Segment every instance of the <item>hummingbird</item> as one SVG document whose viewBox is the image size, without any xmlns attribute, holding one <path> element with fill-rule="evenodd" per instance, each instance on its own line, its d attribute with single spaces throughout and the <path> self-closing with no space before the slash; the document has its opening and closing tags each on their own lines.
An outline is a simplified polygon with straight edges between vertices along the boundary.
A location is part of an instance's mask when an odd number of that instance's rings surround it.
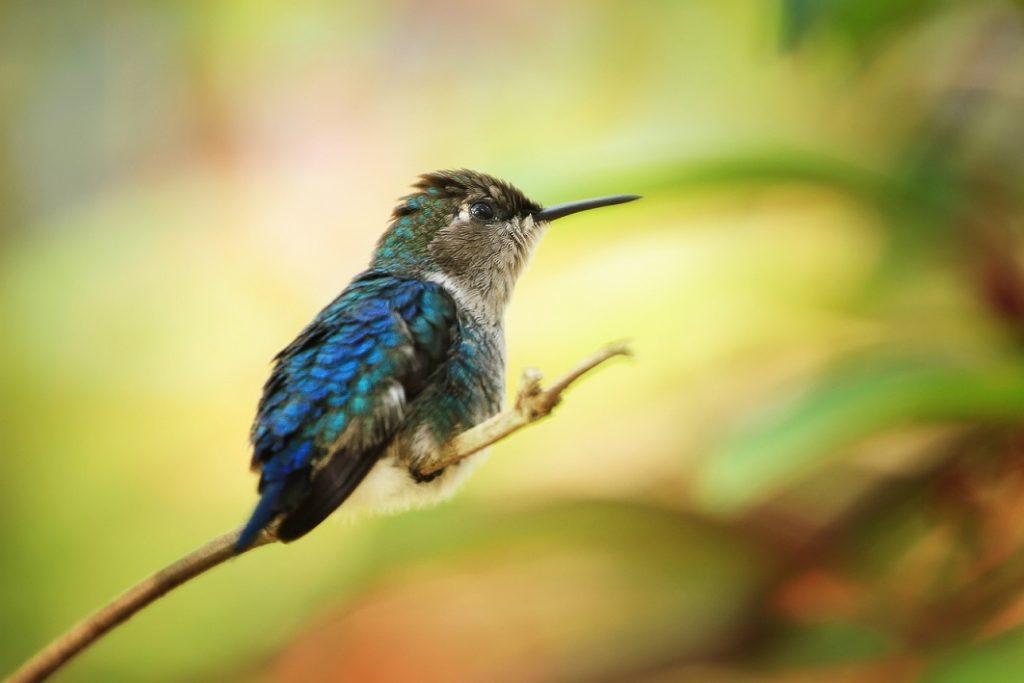
<svg viewBox="0 0 1024 683">
<path fill-rule="evenodd" d="M 443 461 L 443 445 L 453 437 L 501 411 L 505 385 L 504 313 L 515 283 L 538 240 L 550 222 L 581 211 L 633 201 L 637 195 L 618 195 L 542 207 L 510 184 L 485 174 L 464 169 L 425 173 L 393 211 L 389 225 L 379 241 L 370 264 L 275 357 L 272 372 L 263 389 L 251 433 L 252 468 L 259 473 L 259 501 L 237 540 L 235 552 L 246 550 L 263 530 L 286 543 L 311 531 L 340 506 L 395 511 L 448 498 L 469 473 L 480 454 L 450 463 Z"/>
</svg>

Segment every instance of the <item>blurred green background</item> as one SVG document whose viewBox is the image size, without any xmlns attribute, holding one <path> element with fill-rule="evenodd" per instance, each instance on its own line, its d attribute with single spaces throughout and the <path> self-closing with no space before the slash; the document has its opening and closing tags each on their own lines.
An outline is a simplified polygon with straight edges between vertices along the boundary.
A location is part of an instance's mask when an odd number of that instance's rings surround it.
<svg viewBox="0 0 1024 683">
<path fill-rule="evenodd" d="M 526 365 L 556 375 L 609 340 L 632 338 L 637 357 L 608 366 L 573 390 L 555 417 L 499 444 L 456 499 L 433 509 L 323 526 L 296 545 L 266 548 L 219 568 L 148 609 L 67 667 L 60 680 L 417 681 L 1017 681 L 1024 666 L 1024 221 L 1024 3 L 1007 0 L 739 0 L 655 2 L 313 2 L 45 3 L 11 0 L 0 5 L 0 563 L 0 670 L 9 671 L 47 640 L 139 578 L 244 520 L 256 498 L 245 439 L 270 359 L 366 262 L 394 201 L 422 171 L 465 166 L 507 178 L 543 204 L 617 192 L 645 194 L 645 201 L 560 222 L 542 241 L 507 314 L 510 385 Z"/>
</svg>

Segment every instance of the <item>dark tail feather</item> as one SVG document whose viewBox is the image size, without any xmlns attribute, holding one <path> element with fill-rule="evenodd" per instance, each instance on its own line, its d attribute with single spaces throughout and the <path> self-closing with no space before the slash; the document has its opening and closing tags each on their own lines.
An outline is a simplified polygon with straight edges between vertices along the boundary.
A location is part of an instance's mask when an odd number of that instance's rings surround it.
<svg viewBox="0 0 1024 683">
<path fill-rule="evenodd" d="M 259 534 L 273 519 L 279 511 L 280 498 L 285 485 L 285 481 L 275 481 L 266 486 L 249 520 L 240 535 L 235 545 L 235 554 L 243 552 L 254 542 Z"/>
<path fill-rule="evenodd" d="M 357 455 L 344 452 L 336 453 L 326 465 L 313 478 L 309 492 L 295 509 L 287 513 L 276 530 L 276 534 L 281 541 L 288 542 L 297 539 L 317 526 L 339 506 L 362 481 L 376 462 L 384 447 L 379 447 L 368 452 Z"/>
</svg>

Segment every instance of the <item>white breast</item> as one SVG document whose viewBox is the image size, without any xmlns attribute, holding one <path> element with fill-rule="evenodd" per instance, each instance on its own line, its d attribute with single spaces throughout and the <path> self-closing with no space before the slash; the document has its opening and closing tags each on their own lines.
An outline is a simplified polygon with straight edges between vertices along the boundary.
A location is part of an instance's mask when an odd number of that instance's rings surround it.
<svg viewBox="0 0 1024 683">
<path fill-rule="evenodd" d="M 393 513 L 437 503 L 451 497 L 457 489 L 468 477 L 478 464 L 485 459 L 486 451 L 482 451 L 448 468 L 439 476 L 428 482 L 417 482 L 409 475 L 408 460 L 402 461 L 389 452 L 377 462 L 353 493 L 343 504 L 340 509 L 343 516 L 382 513 Z"/>
</svg>

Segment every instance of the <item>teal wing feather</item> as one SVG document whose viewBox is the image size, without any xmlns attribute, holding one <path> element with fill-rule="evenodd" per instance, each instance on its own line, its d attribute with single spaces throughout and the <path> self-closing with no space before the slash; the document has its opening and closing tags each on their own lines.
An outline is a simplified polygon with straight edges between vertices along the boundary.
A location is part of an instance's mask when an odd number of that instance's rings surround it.
<svg viewBox="0 0 1024 683">
<path fill-rule="evenodd" d="M 261 498 L 238 543 L 238 550 L 248 547 L 262 529 L 279 519 L 276 533 L 281 540 L 290 541 L 310 531 L 346 499 L 367 474 L 401 425 L 405 404 L 414 399 L 429 379 L 445 362 L 458 336 L 455 303 L 442 287 L 434 283 L 398 277 L 378 270 L 362 274 L 276 357 L 274 369 L 265 386 L 252 432 L 254 469 L 259 469 Z"/>
</svg>

